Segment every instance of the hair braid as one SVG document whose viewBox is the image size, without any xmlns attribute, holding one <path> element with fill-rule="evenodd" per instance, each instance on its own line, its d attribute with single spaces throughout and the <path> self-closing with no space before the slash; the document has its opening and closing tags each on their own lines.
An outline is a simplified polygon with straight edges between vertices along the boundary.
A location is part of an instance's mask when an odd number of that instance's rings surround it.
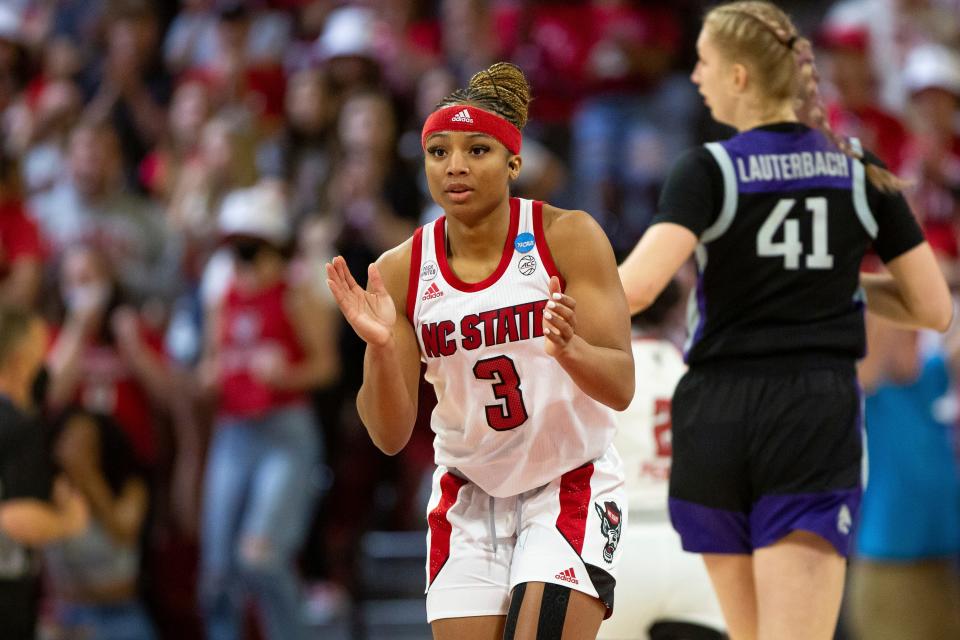
<svg viewBox="0 0 960 640">
<path fill-rule="evenodd" d="M 527 122 L 529 104 L 531 100 L 529 85 L 521 69 L 515 65 L 505 62 L 498 62 L 472 76 L 466 89 L 458 89 L 443 99 L 436 108 L 457 104 L 471 104 L 499 115 L 506 119 L 521 130 Z"/>
<path fill-rule="evenodd" d="M 831 127 L 819 88 L 819 78 L 811 41 L 800 35 L 789 17 L 776 6 L 768 2 L 747 0 L 721 5 L 708 12 L 704 23 L 713 25 L 713 30 L 728 50 L 750 58 L 763 75 L 770 76 L 764 86 L 771 86 L 771 94 L 793 98 L 795 112 L 802 123 L 819 130 L 845 155 L 864 164 L 869 178 L 874 185 L 886 192 L 900 191 L 908 184 L 889 171 L 865 158 L 864 154 L 854 149 L 849 139 L 836 133 Z M 750 29 L 744 22 L 762 27 L 758 30 Z M 792 60 L 785 56 L 786 51 L 791 54 Z"/>
</svg>

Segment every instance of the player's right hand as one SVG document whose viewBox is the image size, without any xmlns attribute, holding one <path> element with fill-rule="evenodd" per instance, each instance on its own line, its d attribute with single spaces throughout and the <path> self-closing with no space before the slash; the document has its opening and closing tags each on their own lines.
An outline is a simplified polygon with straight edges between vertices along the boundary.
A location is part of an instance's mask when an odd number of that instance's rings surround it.
<svg viewBox="0 0 960 640">
<path fill-rule="evenodd" d="M 326 264 L 327 283 L 340 309 L 349 323 L 360 337 L 369 344 L 379 346 L 387 344 L 392 338 L 393 328 L 397 318 L 396 309 L 375 264 L 368 266 L 368 290 L 361 288 L 350 273 L 345 261 L 340 255 L 331 262 Z"/>
</svg>

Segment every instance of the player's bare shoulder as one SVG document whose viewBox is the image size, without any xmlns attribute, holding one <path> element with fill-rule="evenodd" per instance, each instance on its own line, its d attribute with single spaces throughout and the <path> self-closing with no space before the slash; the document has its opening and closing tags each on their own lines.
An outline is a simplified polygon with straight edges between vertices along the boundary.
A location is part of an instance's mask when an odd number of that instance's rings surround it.
<svg viewBox="0 0 960 640">
<path fill-rule="evenodd" d="M 590 214 L 581 210 L 566 210 L 544 203 L 542 209 L 544 236 L 555 258 L 563 259 L 563 254 L 574 251 L 577 247 L 589 249 L 596 243 L 607 243 L 606 237 L 600 226 Z"/>
</svg>

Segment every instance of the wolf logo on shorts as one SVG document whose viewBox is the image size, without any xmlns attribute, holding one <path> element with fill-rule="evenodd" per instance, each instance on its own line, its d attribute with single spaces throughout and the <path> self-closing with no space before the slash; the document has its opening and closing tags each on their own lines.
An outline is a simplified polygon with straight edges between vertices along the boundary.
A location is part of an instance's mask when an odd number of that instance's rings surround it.
<svg viewBox="0 0 960 640">
<path fill-rule="evenodd" d="M 621 532 L 621 518 L 622 512 L 615 502 L 606 501 L 603 508 L 596 502 L 595 507 L 601 519 L 601 532 L 606 538 L 606 543 L 603 550 L 603 557 L 606 562 L 611 563 L 619 541 Z"/>
</svg>

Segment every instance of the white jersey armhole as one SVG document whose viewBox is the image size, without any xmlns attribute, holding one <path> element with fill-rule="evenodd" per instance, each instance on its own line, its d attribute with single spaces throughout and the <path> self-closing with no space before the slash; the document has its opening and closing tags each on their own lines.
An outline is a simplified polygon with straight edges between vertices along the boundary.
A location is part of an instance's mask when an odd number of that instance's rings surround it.
<svg viewBox="0 0 960 640">
<path fill-rule="evenodd" d="M 738 201 L 738 188 L 733 164 L 727 151 L 720 143 L 713 142 L 705 144 L 706 149 L 712 154 L 720 169 L 722 175 L 724 192 L 721 211 L 716 221 L 701 234 L 700 243 L 710 243 L 724 234 L 733 222 L 736 212 Z"/>
</svg>

